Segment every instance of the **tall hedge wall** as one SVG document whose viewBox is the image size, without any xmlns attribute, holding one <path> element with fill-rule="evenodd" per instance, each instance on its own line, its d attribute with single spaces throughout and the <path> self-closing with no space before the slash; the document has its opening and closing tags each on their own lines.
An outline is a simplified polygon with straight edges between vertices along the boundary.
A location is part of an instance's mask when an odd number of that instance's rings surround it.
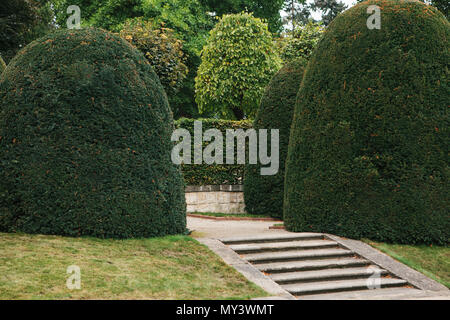
<svg viewBox="0 0 450 320">
<path fill-rule="evenodd" d="M 290 140 L 286 171 L 284 214 L 285 224 L 288 230 L 326 232 L 354 238 L 368 237 L 374 240 L 404 243 L 448 243 L 450 233 L 448 177 L 450 171 L 448 154 L 449 128 L 449 98 L 450 24 L 443 15 L 434 8 L 417 1 L 370 0 L 357 5 L 341 14 L 331 23 L 309 62 L 297 100 Z M 370 5 L 378 5 L 381 11 L 381 29 L 367 29 L 368 15 L 367 10 Z"/>
<path fill-rule="evenodd" d="M 167 99 L 159 80 L 144 56 L 121 38 L 97 29 L 61 30 L 33 42 L 23 49 L 10 63 L 0 79 L 0 231 L 66 235 L 122 238 L 159 236 L 186 232 L 184 187 L 179 168 L 172 164 L 170 156 L 172 145 L 170 139 L 174 126 Z"/>
<path fill-rule="evenodd" d="M 288 148 L 290 131 L 295 103 L 297 95 L 303 76 L 306 61 L 302 59 L 298 59 L 288 64 L 279 71 L 273 78 L 267 87 L 261 101 L 260 107 L 253 125 L 255 129 L 279 129 L 279 170 L 277 174 L 272 176 L 262 176 L 260 171 L 261 165 L 246 165 L 244 181 L 244 195 L 247 212 L 255 214 L 264 214 L 281 219 L 283 215 L 282 207 L 283 209 L 285 162 Z"/>
<path fill-rule="evenodd" d="M 218 165 L 215 164 L 211 165 L 203 164 L 199 165 L 191 164 L 192 165 L 183 164 L 182 169 L 184 180 L 186 185 L 221 185 L 225 184 L 232 185 L 243 184 L 244 169 L 244 165 L 234 164 L 236 165 L 226 165 L 228 164 Z M 235 121 L 231 120 L 209 119 L 191 119 L 183 118 L 175 121 L 175 127 L 187 129 L 190 133 L 193 141 L 194 133 L 194 121 L 202 121 L 203 134 L 207 129 L 217 129 L 221 131 L 223 135 L 224 147 L 223 146 L 224 154 L 226 149 L 225 145 L 226 129 L 233 129 L 235 130 L 240 129 L 246 130 L 252 127 L 252 122 L 247 120 Z M 203 149 L 209 144 L 207 142 L 203 142 Z"/>
</svg>

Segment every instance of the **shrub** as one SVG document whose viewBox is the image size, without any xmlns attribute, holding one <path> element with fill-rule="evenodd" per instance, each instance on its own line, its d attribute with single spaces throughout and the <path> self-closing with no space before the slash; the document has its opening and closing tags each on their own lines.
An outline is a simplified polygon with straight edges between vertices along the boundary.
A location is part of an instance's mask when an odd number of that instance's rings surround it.
<svg viewBox="0 0 450 320">
<path fill-rule="evenodd" d="M 182 164 L 182 170 L 186 186 L 187 185 L 237 185 L 243 183 L 244 165 L 238 164 L 232 165 L 222 164 L 224 165 L 214 164 L 211 165 L 205 164 L 198 165 L 194 164 Z M 226 130 L 231 129 L 236 130 L 241 129 L 246 130 L 252 128 L 252 122 L 247 120 L 237 121 L 213 119 L 189 119 L 183 118 L 175 121 L 175 127 L 186 129 L 190 132 L 193 140 L 194 134 L 194 121 L 202 121 L 203 132 L 209 129 L 217 129 L 222 132 L 225 142 Z M 207 142 L 203 142 L 202 148 L 205 148 L 208 144 Z M 224 143 L 224 156 L 226 148 Z M 191 154 L 194 155 L 193 148 Z"/>
<path fill-rule="evenodd" d="M 449 165 L 448 158 L 448 100 L 449 94 L 448 73 L 450 25 L 443 15 L 434 8 L 416 1 L 371 0 L 357 5 L 337 17 L 330 25 L 308 64 L 297 100 L 291 134 L 286 169 L 284 212 L 285 225 L 289 231 L 310 231 L 334 233 L 342 236 L 356 238 L 366 237 L 374 240 L 403 243 L 448 243 L 450 228 L 448 216 Z M 366 24 L 369 16 L 366 9 L 371 5 L 378 5 L 381 10 L 381 29 L 368 29 Z"/>
<path fill-rule="evenodd" d="M 283 48 L 281 53 L 281 57 L 284 63 L 288 63 L 294 60 L 301 58 L 308 60 L 320 39 L 325 29 L 320 24 L 314 23 L 310 21 L 306 24 L 295 29 L 293 35 L 285 40 L 286 43 Z"/>
<path fill-rule="evenodd" d="M 266 214 L 278 218 L 282 218 L 282 214 L 284 190 L 284 170 L 288 147 L 290 130 L 296 97 L 302 80 L 305 64 L 305 60 L 301 59 L 288 64 L 284 67 L 276 74 L 267 87 L 262 99 L 260 107 L 253 126 L 256 129 L 279 129 L 279 170 L 277 174 L 272 176 L 262 176 L 260 172 L 261 165 L 247 165 L 244 178 L 244 195 L 246 207 L 246 211 L 253 214 Z"/>
<path fill-rule="evenodd" d="M 171 164 L 170 153 L 172 146 L 170 139 L 174 126 L 166 96 L 158 78 L 144 56 L 120 37 L 95 29 L 61 30 L 33 42 L 18 53 L 3 74 L 0 83 L 1 110 L 0 117 L 0 231 L 66 235 L 122 238 L 159 236 L 181 233 L 186 230 L 184 188 L 179 168 Z"/>
<path fill-rule="evenodd" d="M 182 49 L 184 44 L 175 37 L 173 30 L 161 26 L 156 29 L 151 22 L 139 19 L 128 21 L 120 32 L 120 36 L 134 45 L 138 50 L 142 52 L 153 67 L 161 82 L 167 94 L 171 95 L 177 92 L 184 78 L 186 77 L 188 70 L 184 63 L 186 59 Z"/>
<path fill-rule="evenodd" d="M 213 112 L 222 117 L 228 119 L 242 120 L 246 117 L 253 117 L 256 113 L 260 99 L 266 86 L 273 75 L 280 68 L 280 61 L 275 49 L 271 35 L 267 28 L 267 24 L 247 13 L 224 15 L 211 32 L 207 43 L 202 52 L 202 61 L 197 74 L 195 86 L 196 98 L 200 112 Z"/>
</svg>

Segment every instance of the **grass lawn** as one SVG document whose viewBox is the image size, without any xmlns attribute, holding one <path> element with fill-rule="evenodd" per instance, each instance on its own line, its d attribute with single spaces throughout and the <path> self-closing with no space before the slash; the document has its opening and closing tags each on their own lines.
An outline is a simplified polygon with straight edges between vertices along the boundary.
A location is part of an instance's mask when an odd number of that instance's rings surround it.
<svg viewBox="0 0 450 320">
<path fill-rule="evenodd" d="M 401 245 L 381 243 L 365 240 L 365 242 L 385 253 L 397 260 L 435 280 L 450 288 L 450 248 L 443 246 L 424 246 Z"/>
<path fill-rule="evenodd" d="M 232 217 L 251 218 L 272 218 L 266 215 L 245 214 L 231 214 L 221 213 L 203 212 L 192 212 L 192 214 L 199 215 L 209 216 L 214 217 Z"/>
<path fill-rule="evenodd" d="M 174 236 L 151 239 L 121 240 L 108 240 L 89 238 L 71 238 L 51 236 L 0 233 L 0 299 L 245 299 L 268 295 L 263 290 L 248 281 L 239 273 L 227 265 L 215 254 L 192 238 L 184 236 Z M 65 284 L 70 275 L 66 273 L 69 265 L 78 265 L 81 270 L 81 290 L 69 290 Z"/>
</svg>

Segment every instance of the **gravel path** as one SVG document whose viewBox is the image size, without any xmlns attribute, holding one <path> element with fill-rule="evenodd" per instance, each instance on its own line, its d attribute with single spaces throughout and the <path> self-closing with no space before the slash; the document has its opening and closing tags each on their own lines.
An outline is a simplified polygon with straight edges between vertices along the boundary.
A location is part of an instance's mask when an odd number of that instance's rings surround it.
<svg viewBox="0 0 450 320">
<path fill-rule="evenodd" d="M 286 234 L 289 232 L 282 230 L 270 230 L 269 227 L 280 222 L 268 221 L 234 221 L 202 219 L 201 218 L 187 217 L 187 228 L 196 232 L 192 235 L 197 238 L 221 238 L 239 236 L 261 235 L 268 234 Z"/>
</svg>

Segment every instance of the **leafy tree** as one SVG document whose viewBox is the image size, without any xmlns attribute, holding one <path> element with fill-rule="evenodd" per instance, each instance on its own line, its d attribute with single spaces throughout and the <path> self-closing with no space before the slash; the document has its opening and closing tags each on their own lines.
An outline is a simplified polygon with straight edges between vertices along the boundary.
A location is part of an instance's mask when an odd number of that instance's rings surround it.
<svg viewBox="0 0 450 320">
<path fill-rule="evenodd" d="M 314 0 L 314 1 L 311 6 L 312 11 L 313 10 L 318 10 L 322 11 L 322 22 L 325 26 L 329 25 L 334 18 L 340 13 L 346 9 L 347 7 L 343 2 L 336 0 Z"/>
<path fill-rule="evenodd" d="M 448 20 L 450 16 L 450 2 L 447 0 L 430 0 L 424 2 L 430 4 L 435 7 L 445 15 Z"/>
<path fill-rule="evenodd" d="M 264 89 L 273 75 L 280 68 L 280 60 L 275 50 L 272 39 L 266 23 L 248 13 L 224 15 L 211 32 L 207 43 L 202 52 L 202 60 L 195 83 L 196 99 L 201 112 L 209 111 L 226 118 L 234 118 L 238 120 L 248 117 L 254 117 Z"/>
<path fill-rule="evenodd" d="M 120 36 L 131 43 L 142 52 L 153 67 L 168 95 L 176 93 L 188 72 L 187 66 L 185 64 L 185 55 L 182 49 L 182 42 L 174 36 L 174 30 L 160 26 L 158 29 L 149 21 L 143 21 L 139 19 L 128 21 L 120 32 Z"/>
<path fill-rule="evenodd" d="M 311 19 L 311 14 L 309 6 L 306 4 L 306 0 L 287 0 L 284 5 L 283 10 L 288 14 L 284 19 L 284 24 L 291 24 L 293 33 L 298 25 L 302 25 L 308 23 Z"/>
<path fill-rule="evenodd" d="M 202 3 L 212 12 L 217 16 L 221 16 L 227 14 L 236 14 L 245 11 L 253 13 L 255 17 L 263 19 L 268 23 L 269 29 L 273 33 L 281 32 L 282 26 L 282 22 L 280 12 L 284 4 L 284 0 L 208 0 L 201 0 Z"/>
<path fill-rule="evenodd" d="M 0 53 L 7 62 L 16 54 L 19 49 L 23 47 L 31 41 L 49 31 L 51 27 L 51 16 L 48 1 L 28 0 L 8 0 L 0 2 Z"/>
<path fill-rule="evenodd" d="M 308 23 L 302 26 L 297 27 L 291 37 L 286 38 L 286 43 L 281 53 L 281 57 L 284 63 L 288 63 L 299 58 L 308 59 L 319 41 L 325 29 L 320 23 L 316 23 L 309 21 Z"/>
</svg>

